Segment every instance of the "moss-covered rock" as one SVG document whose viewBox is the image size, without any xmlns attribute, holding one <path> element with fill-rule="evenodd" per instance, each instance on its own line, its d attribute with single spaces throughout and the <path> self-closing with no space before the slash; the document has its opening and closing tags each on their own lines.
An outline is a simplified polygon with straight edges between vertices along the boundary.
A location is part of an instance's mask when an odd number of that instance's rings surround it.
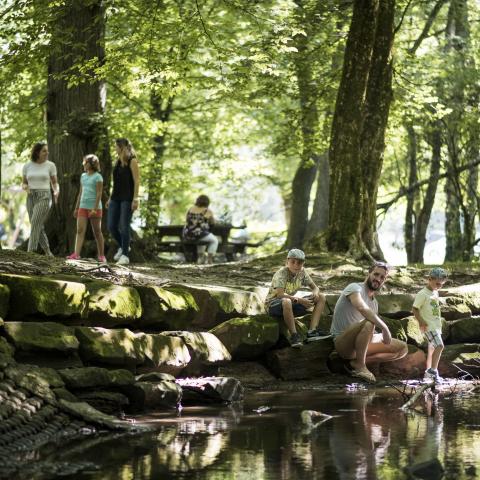
<svg viewBox="0 0 480 480">
<path fill-rule="evenodd" d="M 263 300 L 254 292 L 219 286 L 204 286 L 202 287 L 189 285 L 182 287 L 187 289 L 192 295 L 199 309 L 191 325 L 195 329 L 209 329 L 230 318 L 263 314 L 264 310 Z"/>
<path fill-rule="evenodd" d="M 189 290 L 179 286 L 164 288 L 156 286 L 142 286 L 136 287 L 141 299 L 143 313 L 140 323 L 141 327 L 154 327 L 159 330 L 172 330 L 188 328 L 199 311 L 199 308 L 192 294 Z"/>
<path fill-rule="evenodd" d="M 439 371 L 441 375 L 448 377 L 458 377 L 467 376 L 467 379 L 472 378 L 476 379 L 480 377 L 480 344 L 467 343 L 469 344 L 461 344 L 447 345 L 442 353 L 439 364 Z M 468 375 L 473 376 L 468 378 Z"/>
<path fill-rule="evenodd" d="M 78 350 L 79 343 L 75 335 L 74 329 L 55 322 L 5 322 L 4 328 L 7 337 L 14 345 L 18 353 L 19 352 L 59 353 L 67 355 Z"/>
<path fill-rule="evenodd" d="M 261 316 L 230 319 L 210 330 L 225 346 L 234 359 L 252 359 L 259 356 L 271 348 L 277 343 L 279 336 L 279 328 L 278 321 L 266 315 Z"/>
<path fill-rule="evenodd" d="M 153 370 L 157 372 L 162 372 L 176 375 L 187 366 L 191 359 L 189 351 L 183 339 L 179 337 L 160 334 L 147 334 L 141 333 L 137 334 L 145 359 L 144 363 L 139 369 L 139 371 L 149 371 Z"/>
<path fill-rule="evenodd" d="M 85 362 L 100 365 L 112 365 L 132 369 L 144 362 L 145 358 L 141 344 L 138 338 L 129 329 L 107 329 L 99 327 L 76 327 L 75 333 L 80 343 L 79 351 L 82 358 Z"/>
<path fill-rule="evenodd" d="M 133 384 L 135 380 L 133 375 L 130 371 L 122 369 L 114 370 L 108 370 L 104 368 L 96 367 L 83 367 L 85 368 L 63 369 L 58 371 L 58 373 L 68 388 L 74 389 L 79 389 L 103 387 L 109 387 L 109 388 L 126 386 Z"/>
<path fill-rule="evenodd" d="M 135 288 L 117 285 L 108 282 L 100 281 L 86 282 L 86 287 L 89 293 L 89 323 L 106 327 L 113 327 L 123 325 L 133 326 L 138 326 L 138 321 L 142 315 L 142 307 L 140 297 Z"/>
<path fill-rule="evenodd" d="M 474 314 L 480 314 L 480 283 L 471 284 L 458 287 L 448 288 L 449 295 L 456 297 L 461 299 L 471 311 Z"/>
<path fill-rule="evenodd" d="M 480 318 L 477 317 L 470 318 L 460 319 L 450 323 L 450 342 L 455 344 L 458 343 L 480 343 Z"/>
<path fill-rule="evenodd" d="M 186 368 L 182 371 L 182 375 L 191 375 L 195 376 L 216 373 L 215 369 L 218 365 L 231 360 L 231 356 L 227 349 L 217 337 L 211 333 L 206 332 L 169 331 L 171 332 L 163 332 L 164 335 L 182 338 L 188 349 L 191 359 Z"/>
<path fill-rule="evenodd" d="M 400 320 L 407 339 L 407 342 L 414 345 L 418 347 L 426 347 L 426 341 L 423 333 L 420 329 L 419 323 L 414 316 L 410 316 Z"/>
<path fill-rule="evenodd" d="M 407 335 L 404 328 L 405 322 L 400 321 L 402 320 L 387 318 L 382 318 L 388 327 L 391 333 L 392 337 L 400 340 L 406 342 L 408 341 Z"/>
<path fill-rule="evenodd" d="M 472 311 L 462 298 L 458 297 L 446 297 L 440 299 L 441 313 L 444 318 L 449 321 L 458 319 L 471 317 Z"/>
<path fill-rule="evenodd" d="M 10 305 L 8 313 L 8 319 L 21 319 L 34 316 L 83 317 L 87 315 L 87 303 L 88 293 L 86 287 L 81 283 L 64 280 L 59 280 L 46 277 L 31 277 L 22 275 L 6 274 L 0 274 L 0 281 L 8 286 L 10 290 Z"/>
<path fill-rule="evenodd" d="M 0 317 L 2 318 L 6 318 L 9 307 L 10 295 L 10 290 L 8 286 L 6 285 L 0 284 Z"/>
<path fill-rule="evenodd" d="M 375 297 L 378 303 L 378 307 L 379 314 L 392 318 L 401 318 L 411 313 L 415 295 L 406 293 L 400 294 L 387 293 L 385 294 L 379 294 Z"/>
</svg>

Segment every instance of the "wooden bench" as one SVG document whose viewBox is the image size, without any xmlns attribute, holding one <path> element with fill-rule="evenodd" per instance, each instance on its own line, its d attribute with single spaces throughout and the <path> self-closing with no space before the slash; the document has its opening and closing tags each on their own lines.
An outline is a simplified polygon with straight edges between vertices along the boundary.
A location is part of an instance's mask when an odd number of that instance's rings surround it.
<svg viewBox="0 0 480 480">
<path fill-rule="evenodd" d="M 197 246 L 202 245 L 207 245 L 207 242 L 197 241 L 185 241 L 182 239 L 183 225 L 162 225 L 156 227 L 155 232 L 157 239 L 155 243 L 157 252 L 172 252 L 183 253 L 187 262 L 196 262 L 198 258 L 197 250 Z M 211 227 L 211 232 L 222 239 L 219 243 L 217 252 L 225 254 L 227 261 L 233 261 L 236 255 L 245 253 L 246 247 L 259 247 L 263 242 L 252 243 L 231 241 L 229 238 L 232 229 L 244 229 L 246 226 L 235 226 L 228 224 L 217 224 Z M 165 239 L 165 237 L 172 237 L 173 239 Z"/>
</svg>

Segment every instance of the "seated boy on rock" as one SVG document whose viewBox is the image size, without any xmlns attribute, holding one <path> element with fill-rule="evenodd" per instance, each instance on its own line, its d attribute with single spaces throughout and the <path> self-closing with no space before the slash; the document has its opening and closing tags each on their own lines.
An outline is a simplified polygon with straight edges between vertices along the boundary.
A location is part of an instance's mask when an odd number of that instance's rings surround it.
<svg viewBox="0 0 480 480">
<path fill-rule="evenodd" d="M 287 256 L 286 265 L 278 270 L 273 277 L 271 285 L 265 303 L 268 314 L 275 317 L 282 317 L 291 335 L 290 342 L 292 347 L 299 348 L 302 346 L 302 339 L 296 329 L 295 322 L 295 318 L 306 314 L 308 309 L 313 307 L 313 311 L 310 323 L 310 328 L 307 334 L 306 342 L 311 342 L 325 338 L 325 334 L 316 329 L 325 305 L 325 295 L 321 293 L 318 288 L 304 268 L 305 258 L 305 253 L 299 249 L 293 249 L 288 252 Z M 294 296 L 301 287 L 309 287 L 313 292 L 307 297 L 300 297 Z"/>
</svg>

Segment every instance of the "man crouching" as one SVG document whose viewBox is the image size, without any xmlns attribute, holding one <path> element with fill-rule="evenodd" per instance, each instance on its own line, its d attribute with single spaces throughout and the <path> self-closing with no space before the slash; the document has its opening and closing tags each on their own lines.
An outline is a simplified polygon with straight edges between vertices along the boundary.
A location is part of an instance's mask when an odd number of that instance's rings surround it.
<svg viewBox="0 0 480 480">
<path fill-rule="evenodd" d="M 345 368 L 350 375 L 372 383 L 376 381 L 375 377 L 365 364 L 386 362 L 401 359 L 407 354 L 408 350 L 406 343 L 396 339 L 392 339 L 389 329 L 378 315 L 378 303 L 374 297 L 386 281 L 389 271 L 389 266 L 383 262 L 376 262 L 370 267 L 368 275 L 363 283 L 350 283 L 342 292 L 336 304 L 330 331 L 334 338 L 335 349 L 342 358 L 347 361 Z M 375 333 L 375 327 L 381 330 L 381 333 Z"/>
</svg>

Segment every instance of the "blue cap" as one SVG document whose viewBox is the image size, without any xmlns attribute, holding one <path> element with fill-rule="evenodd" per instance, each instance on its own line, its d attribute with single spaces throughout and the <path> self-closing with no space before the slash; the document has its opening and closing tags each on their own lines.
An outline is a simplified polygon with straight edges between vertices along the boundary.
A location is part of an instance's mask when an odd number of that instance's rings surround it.
<svg viewBox="0 0 480 480">
<path fill-rule="evenodd" d="M 447 271 L 442 268 L 439 267 L 435 267 L 430 270 L 429 275 L 430 278 L 443 279 L 447 278 Z"/>
<path fill-rule="evenodd" d="M 304 261 L 305 259 L 305 254 L 302 250 L 293 248 L 289 251 L 287 255 L 287 259 L 291 258 L 298 259 Z"/>
</svg>

